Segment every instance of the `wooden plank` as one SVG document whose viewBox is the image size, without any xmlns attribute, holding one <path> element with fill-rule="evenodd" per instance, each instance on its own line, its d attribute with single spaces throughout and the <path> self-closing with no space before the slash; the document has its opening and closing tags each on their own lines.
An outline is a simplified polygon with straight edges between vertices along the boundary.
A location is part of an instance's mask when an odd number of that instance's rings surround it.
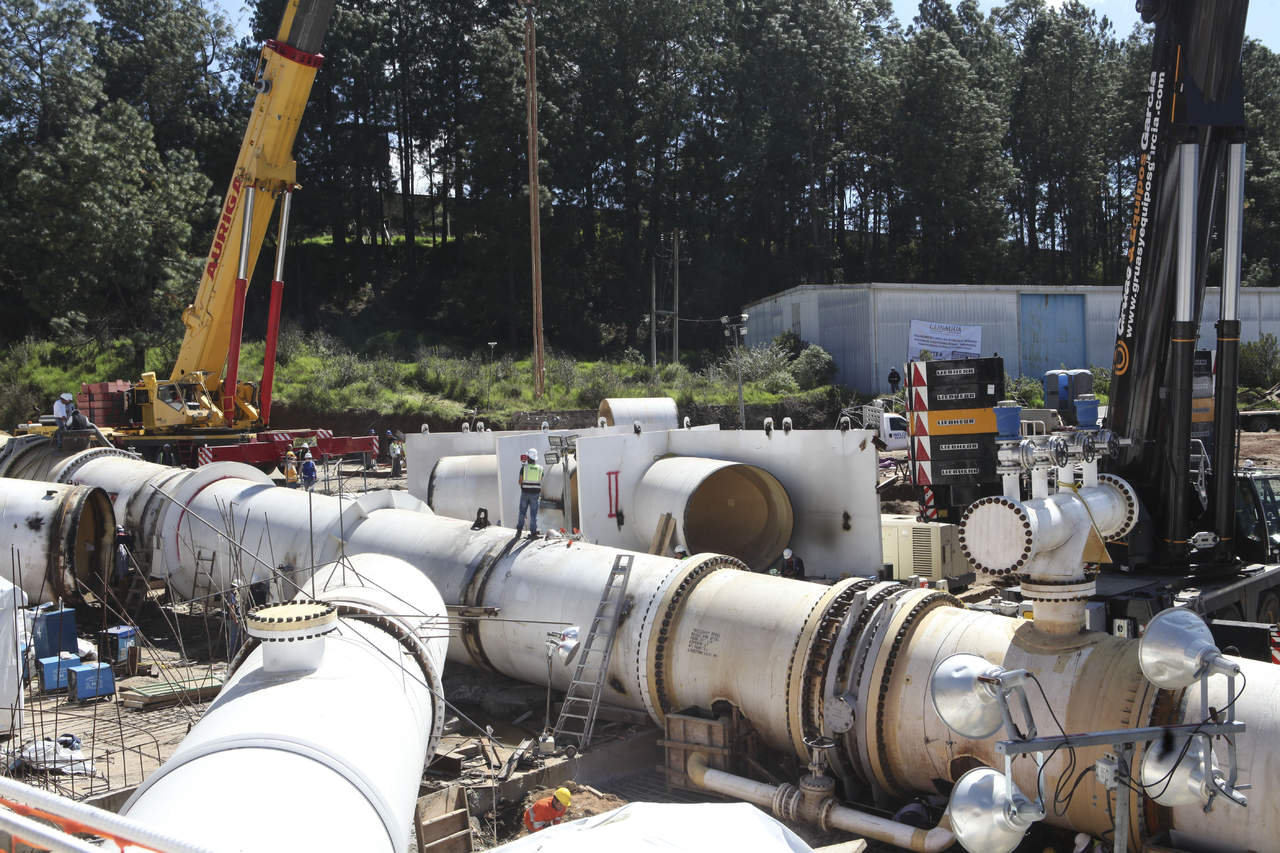
<svg viewBox="0 0 1280 853">
<path fill-rule="evenodd" d="M 419 849 L 424 853 L 472 853 L 473 845 L 469 827 L 468 829 L 426 844 Z"/>
<path fill-rule="evenodd" d="M 675 523 L 671 513 L 663 513 L 659 519 L 654 532 L 648 553 L 658 555 L 666 555 L 669 550 L 671 541 L 675 532 Z"/>
<path fill-rule="evenodd" d="M 153 708 L 186 700 L 203 701 L 213 698 L 222 689 L 222 682 L 204 679 L 197 681 L 187 681 L 149 685 L 131 685 L 120 689 L 119 700 L 126 707 L 138 709 Z"/>
</svg>

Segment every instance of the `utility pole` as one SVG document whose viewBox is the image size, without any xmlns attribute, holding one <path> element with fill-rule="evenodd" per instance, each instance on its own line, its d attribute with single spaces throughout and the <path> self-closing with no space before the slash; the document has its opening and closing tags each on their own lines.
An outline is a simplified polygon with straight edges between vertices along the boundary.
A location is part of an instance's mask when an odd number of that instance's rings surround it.
<svg viewBox="0 0 1280 853">
<path fill-rule="evenodd" d="M 528 157 L 531 245 L 532 285 L 534 399 L 541 399 L 544 391 L 544 365 L 541 262 L 540 241 L 540 207 L 539 202 L 536 55 L 536 39 L 534 17 L 534 5 L 528 0 L 520 0 L 526 11 L 525 46 L 526 94 L 528 136 Z"/>
<path fill-rule="evenodd" d="M 656 329 L 657 318 L 656 297 L 656 256 L 651 256 L 651 311 L 649 316 L 650 322 L 650 332 L 651 368 L 656 369 L 657 350 Z"/>
<path fill-rule="evenodd" d="M 748 314 L 744 313 L 739 315 L 727 315 L 720 318 L 724 331 L 725 337 L 729 339 L 737 369 L 740 424 L 740 429 L 745 429 L 745 407 L 742 374 L 742 357 L 741 346 L 747 330 Z"/>
<path fill-rule="evenodd" d="M 680 262 L 679 253 L 679 234 L 678 230 L 673 233 L 673 295 L 672 318 L 672 365 L 679 365 L 679 266 Z"/>
</svg>

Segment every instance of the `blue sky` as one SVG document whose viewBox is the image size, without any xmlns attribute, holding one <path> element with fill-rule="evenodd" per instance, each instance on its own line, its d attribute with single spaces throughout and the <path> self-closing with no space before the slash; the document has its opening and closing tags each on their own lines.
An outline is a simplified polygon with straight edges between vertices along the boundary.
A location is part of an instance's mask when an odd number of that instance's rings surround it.
<svg viewBox="0 0 1280 853">
<path fill-rule="evenodd" d="M 1275 0 L 1252 0 L 1246 26 L 1246 34 L 1260 41 L 1273 50 L 1280 50 L 1280 11 Z M 1094 9 L 1111 20 L 1117 34 L 1122 37 L 1128 34 L 1134 23 L 1138 21 L 1134 0 L 1084 0 L 1085 5 Z M 894 9 L 899 19 L 904 25 L 909 24 L 916 15 L 919 5 L 918 0 L 893 0 Z M 987 12 L 994 6 L 1004 5 L 998 0 L 979 0 L 979 6 Z M 1048 0 L 1050 6 L 1062 6 L 1066 0 Z"/>
</svg>

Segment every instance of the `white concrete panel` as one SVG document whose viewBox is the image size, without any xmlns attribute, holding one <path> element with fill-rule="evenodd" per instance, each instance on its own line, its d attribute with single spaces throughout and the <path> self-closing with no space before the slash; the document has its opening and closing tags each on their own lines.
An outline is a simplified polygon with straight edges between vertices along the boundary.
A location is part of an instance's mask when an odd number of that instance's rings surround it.
<svg viewBox="0 0 1280 853">
<path fill-rule="evenodd" d="M 494 453 L 497 437 L 515 433 L 503 432 L 452 432 L 448 433 L 406 433 L 405 444 L 407 471 L 407 488 L 410 494 L 427 502 L 431 475 L 439 459 L 448 456 L 486 455 Z"/>
<path fill-rule="evenodd" d="M 793 430 L 789 435 L 776 428 L 770 436 L 761 431 L 719 431 L 681 430 L 583 439 L 579 443 L 579 490 L 584 538 L 594 543 L 647 549 L 653 530 L 636 530 L 627 522 L 638 483 L 653 462 L 669 454 L 735 461 L 758 466 L 773 475 L 787 490 L 795 516 L 791 546 L 804 561 L 810 576 L 831 578 L 875 574 L 882 564 L 878 497 L 875 491 L 877 456 L 867 431 Z"/>
</svg>

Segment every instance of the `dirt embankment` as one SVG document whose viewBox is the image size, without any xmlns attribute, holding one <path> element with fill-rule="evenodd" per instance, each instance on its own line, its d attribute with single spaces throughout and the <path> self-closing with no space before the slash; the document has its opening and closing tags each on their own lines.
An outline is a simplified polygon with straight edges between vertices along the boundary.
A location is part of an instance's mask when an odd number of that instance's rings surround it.
<svg viewBox="0 0 1280 853">
<path fill-rule="evenodd" d="M 1272 431 L 1260 433 L 1244 432 L 1240 434 L 1239 460 L 1242 465 L 1245 460 L 1252 460 L 1256 466 L 1264 468 L 1280 468 L 1280 432 Z"/>
</svg>

